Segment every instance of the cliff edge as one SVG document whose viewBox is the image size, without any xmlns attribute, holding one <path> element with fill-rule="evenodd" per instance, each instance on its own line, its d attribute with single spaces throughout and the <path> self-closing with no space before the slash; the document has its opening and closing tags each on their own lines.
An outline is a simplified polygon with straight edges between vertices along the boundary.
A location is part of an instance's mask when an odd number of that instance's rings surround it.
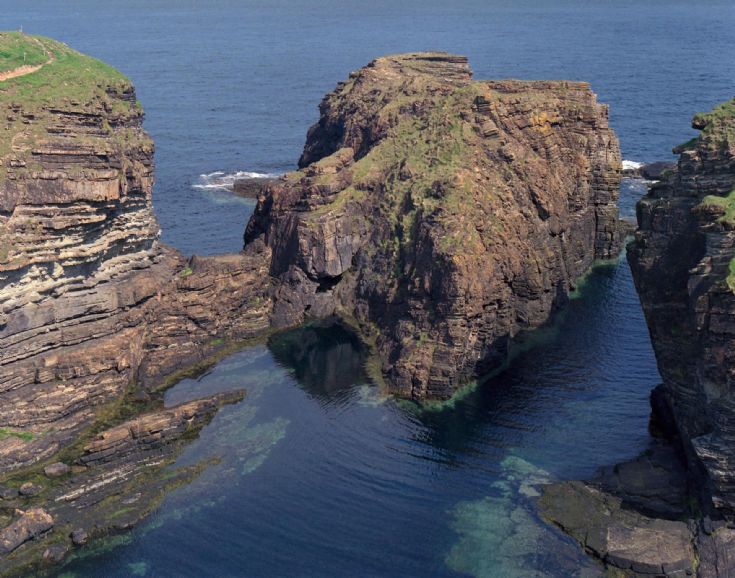
<svg viewBox="0 0 735 578">
<path fill-rule="evenodd" d="M 151 198 L 154 179 L 153 143 L 142 127 L 143 112 L 130 81 L 112 68 L 51 39 L 6 32 L 0 36 L 0 117 L 4 126 L 0 132 L 0 472 L 45 460 L 93 423 L 101 408 L 120 399 L 133 383 L 152 384 L 167 373 L 203 358 L 217 337 L 247 337 L 269 327 L 269 304 L 265 292 L 268 255 L 232 255 L 187 261 L 179 253 L 161 244 Z"/>
<path fill-rule="evenodd" d="M 730 517 L 735 513 L 735 342 L 735 127 L 735 100 L 731 100 L 706 113 L 694 116 L 692 126 L 702 132 L 697 137 L 673 150 L 680 155 L 676 169 L 663 177 L 637 205 L 639 229 L 628 249 L 630 263 L 650 332 L 663 382 L 654 393 L 654 409 L 683 442 L 691 467 L 700 469 L 706 482 L 705 492 L 716 508 Z"/>
</svg>

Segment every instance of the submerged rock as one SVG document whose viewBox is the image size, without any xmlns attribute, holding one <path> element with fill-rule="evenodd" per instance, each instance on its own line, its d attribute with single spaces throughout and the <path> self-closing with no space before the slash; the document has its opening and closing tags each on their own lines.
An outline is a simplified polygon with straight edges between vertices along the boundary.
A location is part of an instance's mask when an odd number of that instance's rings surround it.
<svg viewBox="0 0 735 578">
<path fill-rule="evenodd" d="M 684 576 L 687 571 L 692 572 L 695 567 L 695 554 L 692 546 L 693 536 L 686 522 L 648 517 L 632 509 L 626 508 L 622 499 L 612 494 L 601 491 L 583 482 L 572 481 L 552 485 L 546 488 L 540 500 L 543 515 L 579 541 L 584 547 L 609 565 L 625 570 L 631 570 L 639 575 L 670 576 Z"/>
<path fill-rule="evenodd" d="M 276 280 L 274 324 L 282 326 L 336 313 L 356 319 L 364 338 L 374 344 L 382 373 L 393 391 L 412 398 L 448 398 L 460 385 L 506 362 L 510 341 L 519 331 L 541 326 L 566 299 L 577 278 L 597 259 L 616 255 L 620 247 L 617 202 L 621 165 L 617 139 L 608 125 L 607 107 L 599 104 L 586 82 L 473 81 L 467 58 L 441 53 L 416 53 L 379 58 L 353 74 L 322 101 L 320 121 L 309 130 L 299 169 L 265 188 L 245 233 L 246 250 L 263 242 L 272 252 L 270 272 Z"/>
</svg>

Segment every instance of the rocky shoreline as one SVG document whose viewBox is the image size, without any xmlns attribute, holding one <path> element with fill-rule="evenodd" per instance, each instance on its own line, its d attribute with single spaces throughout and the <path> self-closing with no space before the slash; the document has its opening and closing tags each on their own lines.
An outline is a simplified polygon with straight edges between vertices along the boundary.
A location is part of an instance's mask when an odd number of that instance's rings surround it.
<svg viewBox="0 0 735 578">
<path fill-rule="evenodd" d="M 544 517 L 577 539 L 586 550 L 610 566 L 631 575 L 726 577 L 735 575 L 735 520 L 733 510 L 732 376 L 732 316 L 735 309 L 735 297 L 730 277 L 735 254 L 729 208 L 735 185 L 735 146 L 732 137 L 735 120 L 735 100 L 718 105 L 711 113 L 695 115 L 692 126 L 701 131 L 700 136 L 674 149 L 680 156 L 676 168 L 661 175 L 638 205 L 638 231 L 628 247 L 628 257 L 647 320 L 663 383 L 651 393 L 654 431 L 667 439 L 656 443 L 653 453 L 603 471 L 588 482 L 567 482 L 548 486 L 540 502 Z"/>
<path fill-rule="evenodd" d="M 142 127 L 143 114 L 131 83 L 119 73 L 52 40 L 38 39 L 56 57 L 34 73 L 47 82 L 30 93 L 24 75 L 4 80 L 0 101 L 7 133 L 0 137 L 0 576 L 46 572 L 90 539 L 132 527 L 154 509 L 168 490 L 191 479 L 208 464 L 173 469 L 176 456 L 223 405 L 243 400 L 243 390 L 164 408 L 162 392 L 188 372 L 195 372 L 244 342 L 313 319 L 337 316 L 353 327 L 373 353 L 373 377 L 390 392 L 416 400 L 449 398 L 464 384 L 505 364 L 515 336 L 546 325 L 596 259 L 616 257 L 629 228 L 619 221 L 617 204 L 622 165 L 617 139 L 608 125 L 608 113 L 586 83 L 562 81 L 474 81 L 466 58 L 444 53 L 416 53 L 379 58 L 354 73 L 321 101 L 319 121 L 309 131 L 298 169 L 279 178 L 235 183 L 236 193 L 258 198 L 239 254 L 187 258 L 163 244 L 152 208 L 153 144 Z M 602 471 L 594 480 L 550 485 L 539 501 L 544 515 L 610 566 L 628 574 L 726 576 L 735 570 L 728 553 L 735 536 L 729 526 L 733 507 L 731 364 L 733 223 L 728 195 L 734 185 L 731 109 L 694 118 L 703 136 L 680 147 L 678 168 L 656 165 L 638 171 L 661 181 L 638 206 L 639 231 L 628 251 L 664 381 L 653 397 L 657 418 L 675 444 L 656 443 L 639 459 Z M 79 78 L 72 95 L 64 79 Z"/>
</svg>

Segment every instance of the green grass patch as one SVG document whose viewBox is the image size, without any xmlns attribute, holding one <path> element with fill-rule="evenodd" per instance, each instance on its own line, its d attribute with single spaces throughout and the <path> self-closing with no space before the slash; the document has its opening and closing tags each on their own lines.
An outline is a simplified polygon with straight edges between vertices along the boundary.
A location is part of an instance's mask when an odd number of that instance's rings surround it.
<svg viewBox="0 0 735 578">
<path fill-rule="evenodd" d="M 0 72 L 7 72 L 23 66 L 34 66 L 46 63 L 49 57 L 43 45 L 36 39 L 18 32 L 2 32 L 0 35 Z"/>
<path fill-rule="evenodd" d="M 62 100 L 74 101 L 83 104 L 103 95 L 107 87 L 122 88 L 130 84 L 128 79 L 114 68 L 98 60 L 75 51 L 64 44 L 45 37 L 24 35 L 19 40 L 14 34 L 2 33 L 0 37 L 0 54 L 4 49 L 16 54 L 18 50 L 43 50 L 42 62 L 46 62 L 49 57 L 53 57 L 53 61 L 44 66 L 37 72 L 5 81 L 0 84 L 0 99 L 4 101 L 11 98 L 25 107 L 32 105 L 56 105 Z M 11 69 L 17 67 L 17 60 L 11 59 L 7 61 L 0 61 L 0 69 Z"/>
<path fill-rule="evenodd" d="M 29 432 L 15 431 L 4 428 L 0 428 L 0 440 L 7 439 L 12 437 L 26 441 L 32 441 L 35 437 L 33 433 Z"/>
<path fill-rule="evenodd" d="M 723 213 L 717 220 L 717 221 L 730 227 L 735 228 L 735 188 L 725 196 L 709 195 L 703 198 L 700 204 L 701 207 L 715 206 L 721 208 Z M 735 258 L 729 262 L 728 273 L 725 280 L 731 291 L 735 292 Z"/>
<path fill-rule="evenodd" d="M 674 147 L 672 152 L 675 154 L 679 154 L 684 151 L 696 148 L 697 144 L 699 140 L 699 134 L 689 140 Z"/>
<path fill-rule="evenodd" d="M 716 206 L 721 208 L 725 212 L 722 216 L 718 218 L 718 222 L 730 225 L 735 227 L 735 188 L 729 194 L 725 196 L 709 195 L 703 198 L 700 206 L 706 207 L 709 206 Z"/>
<path fill-rule="evenodd" d="M 185 278 L 193 274 L 193 271 L 191 267 L 185 267 L 179 274 L 180 278 Z"/>
</svg>

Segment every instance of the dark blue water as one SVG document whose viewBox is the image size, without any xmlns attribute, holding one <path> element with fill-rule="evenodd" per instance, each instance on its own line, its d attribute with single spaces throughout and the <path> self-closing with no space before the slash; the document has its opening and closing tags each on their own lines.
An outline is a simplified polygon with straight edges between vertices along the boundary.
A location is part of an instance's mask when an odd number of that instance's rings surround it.
<svg viewBox="0 0 735 578">
<path fill-rule="evenodd" d="M 223 459 L 190 485 L 172 493 L 148 523 L 120 539 L 107 542 L 107 549 L 75 561 L 65 570 L 74 576 L 453 576 L 588 576 L 597 569 L 575 544 L 538 520 L 533 501 L 536 485 L 545 481 L 591 475 L 597 467 L 636 455 L 647 446 L 648 393 L 658 376 L 626 262 L 596 269 L 555 329 L 541 336 L 543 343 L 521 355 L 508 371 L 447 406 L 428 409 L 385 398 L 364 378 L 360 350 L 350 334 L 338 328 L 309 327 L 270 339 L 270 343 L 235 354 L 198 379 L 184 380 L 166 394 L 170 404 L 232 388 L 246 388 L 249 396 L 242 403 L 224 408 L 181 457 L 178 464 L 191 464 L 217 455 Z"/>
<path fill-rule="evenodd" d="M 317 103 L 349 72 L 386 53 L 431 49 L 451 51 L 467 55 L 478 78 L 576 79 L 589 81 L 601 100 L 611 105 L 611 122 L 620 137 L 624 158 L 647 161 L 670 158 L 670 148 L 695 134 L 688 126 L 692 115 L 732 96 L 735 76 L 735 4 L 730 0 L 570 0 L 206 0 L 32 0 L 0 0 L 0 27 L 53 36 L 118 67 L 134 81 L 147 114 L 146 126 L 157 144 L 158 182 L 155 205 L 164 231 L 163 238 L 186 252 L 210 253 L 240 249 L 243 229 L 252 205 L 214 191 L 191 189 L 201 175 L 217 171 L 281 172 L 293 168 L 301 150 L 307 127 L 317 119 Z"/>
<path fill-rule="evenodd" d="M 572 576 L 587 572 L 590 564 L 575 545 L 539 521 L 532 501 L 539 481 L 588 476 L 599 466 L 634 456 L 647 445 L 648 392 L 660 379 L 626 262 L 596 270 L 554 331 L 542 335 L 538 346 L 517 358 L 511 369 L 450 405 L 428 410 L 381 397 L 362 374 L 362 355 L 350 335 L 336 328 L 311 327 L 231 356 L 199 379 L 183 381 L 168 393 L 169 404 L 229 388 L 247 387 L 249 394 L 244 402 L 224 409 L 180 458 L 183 464 L 217 456 L 223 460 L 190 485 L 171 493 L 149 523 L 92 551 L 64 570 L 75 576 Z M 156 142 L 158 177 L 154 203 L 167 241 L 186 252 L 209 253 L 238 250 L 252 205 L 211 186 L 214 171 L 279 173 L 293 168 L 321 97 L 352 70 L 385 53 L 435 49 L 467 54 L 478 78 L 564 78 L 586 80 L 608 105 L 626 160 L 646 161 L 670 158 L 670 147 L 691 137 L 690 117 L 731 96 L 735 71 L 735 9 L 730 1 L 635 1 L 359 0 L 236 0 L 0 1 L 0 27 L 54 36 L 123 70 L 134 81 L 147 114 L 146 126 Z M 621 205 L 629 215 L 641 185 L 626 181 Z"/>
</svg>

